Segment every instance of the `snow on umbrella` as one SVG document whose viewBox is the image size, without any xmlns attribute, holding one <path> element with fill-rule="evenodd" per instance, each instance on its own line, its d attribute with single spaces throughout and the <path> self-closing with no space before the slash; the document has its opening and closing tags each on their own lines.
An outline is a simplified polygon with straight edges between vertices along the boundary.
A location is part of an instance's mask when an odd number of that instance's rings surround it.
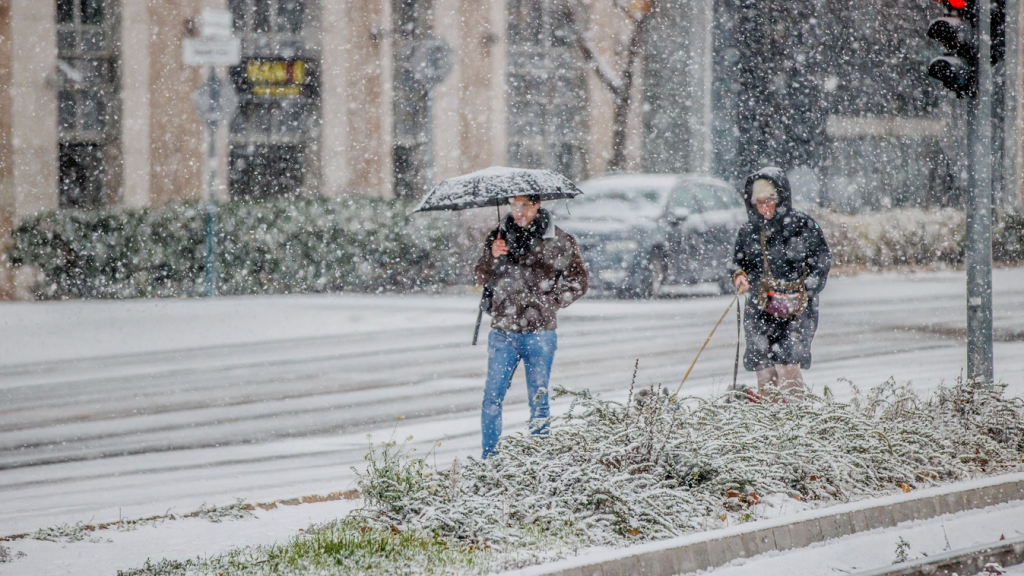
<svg viewBox="0 0 1024 576">
<path fill-rule="evenodd" d="M 445 180 L 433 188 L 423 199 L 414 212 L 441 210 L 459 210 L 471 208 L 506 205 L 510 197 L 536 195 L 542 200 L 572 198 L 583 193 L 572 181 L 558 173 L 549 170 L 545 170 L 499 167 L 492 167 Z"/>
</svg>

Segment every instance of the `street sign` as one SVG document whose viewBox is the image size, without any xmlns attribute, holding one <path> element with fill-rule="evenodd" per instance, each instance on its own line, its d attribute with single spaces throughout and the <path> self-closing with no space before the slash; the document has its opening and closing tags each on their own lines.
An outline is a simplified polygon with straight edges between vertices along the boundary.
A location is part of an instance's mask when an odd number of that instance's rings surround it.
<svg viewBox="0 0 1024 576">
<path fill-rule="evenodd" d="M 185 38 L 182 45 L 183 53 L 183 63 L 192 66 L 233 66 L 239 64 L 241 60 L 241 41 L 237 38 Z"/>
<path fill-rule="evenodd" d="M 222 122 L 230 121 L 234 116 L 238 106 L 238 97 L 230 81 L 224 81 L 212 72 L 194 94 L 195 105 L 200 118 L 212 126 Z"/>
<path fill-rule="evenodd" d="M 227 10 L 208 8 L 204 8 L 201 13 L 200 20 L 200 32 L 202 37 L 207 38 L 231 38 L 233 31 L 233 20 L 231 12 Z"/>
</svg>

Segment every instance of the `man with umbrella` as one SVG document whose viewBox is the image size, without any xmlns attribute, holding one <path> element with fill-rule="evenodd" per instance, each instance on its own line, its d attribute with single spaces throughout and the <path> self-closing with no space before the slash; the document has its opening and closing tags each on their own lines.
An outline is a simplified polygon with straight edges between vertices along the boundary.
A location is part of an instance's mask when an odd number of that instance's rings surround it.
<svg viewBox="0 0 1024 576">
<path fill-rule="evenodd" d="M 538 194 L 512 197 L 508 202 L 510 213 L 502 224 L 487 236 L 482 254 L 475 268 L 476 282 L 493 290 L 491 305 L 491 331 L 488 338 L 488 370 L 482 409 L 483 459 L 494 452 L 502 431 L 502 405 L 512 374 L 521 359 L 524 364 L 530 410 L 530 429 L 533 434 L 546 434 L 549 414 L 548 384 L 557 343 L 556 312 L 581 298 L 587 292 L 588 278 L 575 238 L 553 224 L 550 212 L 542 208 Z"/>
<path fill-rule="evenodd" d="M 575 239 L 553 224 L 551 214 L 541 207 L 541 201 L 575 197 L 583 192 L 564 176 L 548 170 L 493 167 L 443 181 L 427 194 L 416 211 L 451 210 L 508 205 L 511 212 L 502 223 L 499 215 L 498 226 L 487 238 L 475 270 L 476 281 L 485 287 L 476 326 L 479 330 L 481 311 L 488 310 L 492 317 L 488 346 L 488 370 L 482 409 L 483 459 L 494 453 L 502 431 L 502 405 L 513 374 L 520 361 L 524 363 L 531 417 L 530 427 L 533 434 L 547 434 L 549 413 L 548 384 L 556 346 L 556 313 L 587 293 L 587 274 Z"/>
</svg>

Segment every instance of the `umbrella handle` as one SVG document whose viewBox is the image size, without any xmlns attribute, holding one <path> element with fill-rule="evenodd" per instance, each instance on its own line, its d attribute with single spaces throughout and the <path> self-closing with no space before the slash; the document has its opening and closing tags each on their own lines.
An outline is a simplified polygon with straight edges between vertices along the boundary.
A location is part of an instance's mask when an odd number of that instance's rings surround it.
<svg viewBox="0 0 1024 576">
<path fill-rule="evenodd" d="M 478 314 L 476 320 L 472 341 L 472 345 L 476 346 L 478 341 L 478 337 L 482 320 L 483 310 L 481 306 L 478 310 Z"/>
<path fill-rule="evenodd" d="M 478 337 L 482 320 L 482 316 L 484 311 L 486 299 L 488 298 L 489 286 L 485 286 L 481 298 L 480 303 L 478 306 L 478 314 L 476 320 L 472 342 L 472 345 L 477 345 Z"/>
</svg>

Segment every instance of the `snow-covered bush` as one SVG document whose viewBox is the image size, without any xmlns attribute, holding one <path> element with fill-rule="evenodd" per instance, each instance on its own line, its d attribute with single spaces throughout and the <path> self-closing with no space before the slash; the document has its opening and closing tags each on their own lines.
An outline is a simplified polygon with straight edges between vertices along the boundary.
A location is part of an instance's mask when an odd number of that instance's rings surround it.
<svg viewBox="0 0 1024 576">
<path fill-rule="evenodd" d="M 814 216 L 821 226 L 832 249 L 836 266 L 844 267 L 882 269 L 905 266 L 957 266 L 963 261 L 966 232 L 966 219 L 963 211 L 952 209 L 924 210 L 912 208 L 905 208 L 851 215 L 831 212 L 815 212 Z M 993 231 L 993 257 L 996 262 L 1014 265 L 1024 260 L 1024 214 L 1014 209 L 999 208 L 995 211 Z"/>
<path fill-rule="evenodd" d="M 291 197 L 259 202 L 235 201 L 221 205 L 218 210 L 217 263 L 219 293 L 236 294 L 350 291 L 410 291 L 471 282 L 469 271 L 482 231 L 446 214 L 409 214 L 411 204 L 353 195 L 341 198 Z M 15 230 L 8 255 L 14 265 L 29 265 L 40 271 L 42 280 L 34 289 L 38 299 L 159 297 L 200 295 L 205 291 L 205 235 L 203 206 L 194 202 L 144 210 L 114 208 L 98 211 L 65 210 L 42 214 L 24 222 Z M 825 212 L 815 213 L 833 250 L 836 267 L 882 269 L 903 266 L 955 266 L 962 263 L 966 221 L 962 212 L 951 209 L 935 210 L 901 209 L 852 215 Z M 993 255 L 996 262 L 1015 264 L 1024 261 L 1024 213 L 1002 209 L 994 214 Z"/>
<path fill-rule="evenodd" d="M 848 403 L 836 401 L 828 391 L 797 404 L 690 398 L 677 402 L 653 390 L 624 404 L 603 400 L 584 392 L 557 391 L 574 397 L 569 414 L 556 420 L 548 437 L 515 434 L 502 439 L 499 453 L 486 461 L 457 461 L 448 469 L 440 469 L 390 443 L 370 451 L 368 469 L 359 481 L 365 508 L 360 515 L 381 529 L 425 531 L 486 547 L 535 549 L 537 533 L 584 545 L 625 545 L 638 541 L 663 538 L 760 517 L 766 497 L 800 500 L 811 505 L 854 499 L 1021 468 L 1024 451 L 1024 401 L 968 383 L 943 388 L 927 399 L 891 381 Z"/>
<path fill-rule="evenodd" d="M 900 209 L 852 215 L 833 213 L 815 214 L 833 251 L 835 264 L 844 267 L 860 267 L 874 269 L 885 269 L 899 266 L 956 265 L 962 261 L 965 232 L 965 220 L 963 211 L 948 209 L 929 211 L 918 209 Z"/>
<path fill-rule="evenodd" d="M 340 198 L 290 197 L 260 202 L 234 201 L 220 205 L 217 212 L 216 265 L 220 294 L 290 293 L 295 292 L 416 290 L 449 284 L 466 275 L 466 267 L 453 252 L 452 245 L 459 232 L 446 225 L 447 219 L 440 215 L 410 215 L 409 203 L 354 196 Z M 118 298 L 198 295 L 204 293 L 206 247 L 203 206 L 194 202 L 144 210 L 115 208 L 99 211 L 65 210 L 42 214 L 23 223 L 15 230 L 9 255 L 14 265 L 31 265 L 41 271 L 43 280 L 34 290 L 38 298 Z"/>
<path fill-rule="evenodd" d="M 394 440 L 370 447 L 367 470 L 358 478 L 364 508 L 343 519 L 312 526 L 285 542 L 243 547 L 206 558 L 160 561 L 117 573 L 124 576 L 346 574 L 374 575 L 408 574 L 487 574 L 565 557 L 591 545 L 621 546 L 779 514 L 783 506 L 799 509 L 1022 468 L 1024 452 L 1024 400 L 1002 397 L 1002 391 L 959 382 L 926 398 L 890 381 L 846 403 L 836 401 L 828 390 L 799 404 L 751 403 L 731 397 L 672 400 L 654 388 L 644 389 L 624 404 L 602 400 L 584 392 L 557 391 L 574 397 L 569 414 L 554 421 L 549 437 L 514 434 L 501 439 L 499 453 L 486 461 L 457 459 L 449 469 L 438 469 L 429 454 L 422 458 Z"/>
<path fill-rule="evenodd" d="M 1011 210 L 998 210 L 995 215 L 993 230 L 993 259 L 998 262 L 1013 264 L 1019 264 L 1024 262 L 1024 213 L 1017 209 Z"/>
</svg>

